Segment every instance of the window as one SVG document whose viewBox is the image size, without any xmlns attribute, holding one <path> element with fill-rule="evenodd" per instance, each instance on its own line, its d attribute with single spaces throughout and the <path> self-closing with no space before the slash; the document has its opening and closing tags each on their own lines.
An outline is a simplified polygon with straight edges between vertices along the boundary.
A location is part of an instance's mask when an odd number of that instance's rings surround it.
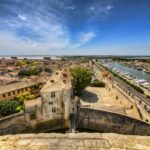
<svg viewBox="0 0 150 150">
<path fill-rule="evenodd" d="M 53 103 L 54 102 L 49 102 L 49 105 L 52 105 Z"/>
<path fill-rule="evenodd" d="M 56 107 L 53 107 L 52 110 L 52 112 L 56 112 Z"/>
<path fill-rule="evenodd" d="M 63 74 L 64 77 L 67 77 L 67 74 Z"/>
<path fill-rule="evenodd" d="M 3 98 L 7 97 L 5 96 L 7 95 L 3 94 Z"/>
<path fill-rule="evenodd" d="M 37 114 L 33 113 L 31 114 L 30 115 L 30 120 L 35 120 L 36 119 L 36 115 Z"/>
<path fill-rule="evenodd" d="M 51 83 L 54 83 L 54 80 L 50 80 Z"/>
<path fill-rule="evenodd" d="M 11 96 L 10 92 L 9 91 L 8 96 Z"/>
<path fill-rule="evenodd" d="M 51 97 L 54 98 L 55 96 L 55 92 L 51 92 Z"/>
</svg>

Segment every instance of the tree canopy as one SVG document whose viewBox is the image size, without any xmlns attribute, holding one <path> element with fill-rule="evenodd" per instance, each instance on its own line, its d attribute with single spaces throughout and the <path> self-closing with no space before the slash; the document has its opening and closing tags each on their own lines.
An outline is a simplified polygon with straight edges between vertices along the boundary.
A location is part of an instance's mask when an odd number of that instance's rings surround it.
<svg viewBox="0 0 150 150">
<path fill-rule="evenodd" d="M 35 75 L 35 76 L 40 74 L 42 71 L 42 69 L 40 68 L 35 68 L 31 69 L 25 70 L 20 70 L 18 74 L 18 75 L 22 77 L 26 76 L 30 76 Z"/>
<path fill-rule="evenodd" d="M 82 91 L 83 90 L 89 85 L 90 85 L 92 77 L 91 78 L 91 74 L 90 70 L 86 69 L 88 68 L 82 67 L 76 67 L 72 69 L 71 68 L 71 72 L 73 79 L 72 81 L 74 93 L 76 95 L 80 95 Z"/>
<path fill-rule="evenodd" d="M 17 106 L 20 106 L 21 107 L 19 102 L 18 101 L 10 100 L 0 100 L 0 116 L 5 116 L 21 111 L 15 108 L 19 107 Z"/>
</svg>

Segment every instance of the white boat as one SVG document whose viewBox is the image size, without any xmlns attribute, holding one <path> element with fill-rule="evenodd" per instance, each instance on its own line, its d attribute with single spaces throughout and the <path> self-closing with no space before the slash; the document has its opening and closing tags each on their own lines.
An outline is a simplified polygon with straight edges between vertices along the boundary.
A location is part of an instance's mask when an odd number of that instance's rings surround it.
<svg viewBox="0 0 150 150">
<path fill-rule="evenodd" d="M 147 81 L 143 79 L 138 80 L 134 81 L 139 84 L 145 83 Z"/>
<path fill-rule="evenodd" d="M 140 84 L 140 85 L 145 88 L 150 88 L 150 83 L 146 82 L 142 84 Z"/>
<path fill-rule="evenodd" d="M 129 80 L 135 79 L 130 75 L 126 75 L 126 78 Z"/>
<path fill-rule="evenodd" d="M 150 86 L 150 83 L 146 82 L 141 85 Z"/>
<path fill-rule="evenodd" d="M 143 88 L 150 89 L 150 85 L 142 85 Z"/>
</svg>

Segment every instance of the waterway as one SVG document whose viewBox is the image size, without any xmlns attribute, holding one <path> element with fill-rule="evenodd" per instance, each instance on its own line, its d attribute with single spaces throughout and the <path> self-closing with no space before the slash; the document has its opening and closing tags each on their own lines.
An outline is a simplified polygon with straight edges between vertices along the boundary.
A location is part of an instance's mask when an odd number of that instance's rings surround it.
<svg viewBox="0 0 150 150">
<path fill-rule="evenodd" d="M 150 83 L 150 74 L 146 73 L 143 71 L 128 67 L 121 64 L 115 63 L 109 63 L 109 64 L 112 69 L 115 68 L 122 72 L 125 72 L 130 74 L 134 76 L 138 79 L 144 79 L 148 82 Z"/>
</svg>

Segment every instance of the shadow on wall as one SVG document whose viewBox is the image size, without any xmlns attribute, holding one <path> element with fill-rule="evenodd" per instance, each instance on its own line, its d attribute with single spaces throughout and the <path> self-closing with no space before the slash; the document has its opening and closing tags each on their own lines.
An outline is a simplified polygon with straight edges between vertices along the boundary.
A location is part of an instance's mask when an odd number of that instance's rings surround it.
<svg viewBox="0 0 150 150">
<path fill-rule="evenodd" d="M 82 101 L 90 103 L 96 103 L 98 100 L 98 98 L 96 94 L 88 91 L 84 90 L 79 98 L 83 100 Z"/>
</svg>

